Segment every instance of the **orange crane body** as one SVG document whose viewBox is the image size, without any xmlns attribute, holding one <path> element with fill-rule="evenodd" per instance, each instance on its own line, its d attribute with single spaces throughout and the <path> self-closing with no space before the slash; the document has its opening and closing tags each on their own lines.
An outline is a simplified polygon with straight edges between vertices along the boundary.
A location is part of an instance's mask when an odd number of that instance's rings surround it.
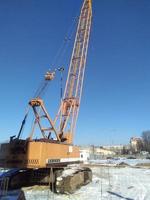
<svg viewBox="0 0 150 200">
<path fill-rule="evenodd" d="M 85 68 L 88 47 L 90 32 L 92 13 L 92 6 L 91 0 L 84 0 L 79 20 L 73 51 L 71 58 L 67 80 L 63 98 L 62 98 L 58 112 L 54 120 L 52 120 L 45 107 L 43 100 L 39 97 L 30 100 L 29 105 L 33 110 L 35 117 L 34 125 L 29 137 L 25 140 L 17 138 L 15 139 L 11 138 L 9 143 L 5 143 L 1 145 L 0 152 L 0 167 L 13 168 L 17 167 L 18 168 L 48 168 L 52 166 L 59 166 L 68 163 L 72 163 L 79 162 L 80 158 L 79 147 L 73 145 L 73 138 L 74 134 L 80 105 L 83 83 Z M 38 126 L 42 134 L 42 138 L 38 139 L 33 139 L 34 132 L 35 126 Z M 50 73 L 48 72 L 45 77 L 45 81 L 51 81 L 54 77 L 54 73 Z M 48 123 L 50 127 L 43 127 L 42 122 L 43 117 Z M 54 139 L 49 138 L 48 133 L 52 132 L 56 137 Z"/>
<path fill-rule="evenodd" d="M 65 144 L 54 143 L 53 141 L 48 141 L 50 142 L 38 140 L 36 141 L 30 141 L 23 140 L 18 142 L 20 143 L 16 143 L 16 141 L 2 144 L 1 149 L 0 162 L 0 166 L 4 168 L 48 168 L 52 167 L 57 166 L 67 165 L 67 163 L 74 163 L 79 162 L 79 148 L 76 146 Z"/>
</svg>

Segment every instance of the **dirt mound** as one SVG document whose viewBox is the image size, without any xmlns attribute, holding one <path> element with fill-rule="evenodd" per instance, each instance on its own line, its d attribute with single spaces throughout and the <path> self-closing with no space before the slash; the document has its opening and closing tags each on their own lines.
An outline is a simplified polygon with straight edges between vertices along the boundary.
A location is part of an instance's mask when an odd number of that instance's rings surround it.
<svg viewBox="0 0 150 200">
<path fill-rule="evenodd" d="M 145 167 L 150 168 L 150 163 L 138 163 L 134 166 L 139 167 Z"/>
<path fill-rule="evenodd" d="M 124 167 L 128 166 L 130 165 L 124 162 L 119 162 L 121 163 L 117 164 L 117 166 Z"/>
<path fill-rule="evenodd" d="M 73 169 L 74 168 L 64 170 L 62 175 L 58 176 L 56 179 L 56 192 L 59 193 L 66 194 L 70 194 L 74 193 L 76 189 L 78 189 L 82 186 L 87 184 L 92 181 L 92 173 L 91 169 L 86 167 L 81 167 L 83 168 L 79 168 Z"/>
</svg>

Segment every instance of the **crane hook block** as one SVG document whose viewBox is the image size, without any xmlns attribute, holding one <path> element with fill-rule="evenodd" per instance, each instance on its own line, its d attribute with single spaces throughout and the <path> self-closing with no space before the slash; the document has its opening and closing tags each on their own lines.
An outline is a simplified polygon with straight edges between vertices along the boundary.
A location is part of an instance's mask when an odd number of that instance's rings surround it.
<svg viewBox="0 0 150 200">
<path fill-rule="evenodd" d="M 45 80 L 50 81 L 52 81 L 55 77 L 55 72 L 50 72 L 48 71 L 45 76 Z"/>
</svg>

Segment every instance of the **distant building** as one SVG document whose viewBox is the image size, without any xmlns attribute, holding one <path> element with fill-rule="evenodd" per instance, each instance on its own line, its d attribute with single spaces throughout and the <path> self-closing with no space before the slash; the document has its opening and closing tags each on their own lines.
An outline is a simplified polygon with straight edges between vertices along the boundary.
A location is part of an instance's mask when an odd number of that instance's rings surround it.
<svg viewBox="0 0 150 200">
<path fill-rule="evenodd" d="M 84 146 L 80 147 L 80 158 L 82 161 L 86 161 L 90 159 L 101 159 L 105 157 L 112 156 L 114 156 L 116 153 L 114 151 L 107 149 L 106 149 L 102 147 L 91 145 L 93 146 L 83 147 Z"/>
<path fill-rule="evenodd" d="M 116 154 L 114 151 L 107 149 L 103 147 L 99 147 L 97 148 L 96 149 L 96 153 L 104 156 L 112 156 Z"/>
<path fill-rule="evenodd" d="M 104 149 L 107 149 L 111 151 L 115 152 L 115 154 L 122 154 L 124 147 L 124 145 L 113 145 L 109 146 L 103 146 Z"/>
<path fill-rule="evenodd" d="M 90 152 L 90 147 L 80 147 L 80 160 L 82 161 L 86 161 L 90 159 L 90 154 L 91 150 Z"/>
<path fill-rule="evenodd" d="M 89 160 L 90 156 L 90 152 L 87 150 L 80 150 L 80 159 L 81 161 L 85 161 Z"/>
<path fill-rule="evenodd" d="M 133 153 L 137 153 L 141 151 L 143 146 L 143 142 L 142 138 L 138 137 L 133 137 L 130 139 L 130 143 L 131 149 Z"/>
</svg>

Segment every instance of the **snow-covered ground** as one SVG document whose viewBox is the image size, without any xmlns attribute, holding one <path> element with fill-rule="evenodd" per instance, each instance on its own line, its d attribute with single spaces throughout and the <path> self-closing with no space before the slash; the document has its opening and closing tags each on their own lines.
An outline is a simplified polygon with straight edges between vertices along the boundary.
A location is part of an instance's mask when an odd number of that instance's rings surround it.
<svg viewBox="0 0 150 200">
<path fill-rule="evenodd" d="M 91 160 L 85 163 L 89 164 L 87 163 L 92 164 L 107 165 L 114 165 L 114 166 L 119 164 L 123 162 L 131 166 L 136 166 L 138 164 L 145 163 L 149 163 L 150 165 L 150 160 L 148 159 L 132 159 L 120 158 L 116 159 L 118 158 L 114 159 L 100 160 Z"/>
<path fill-rule="evenodd" d="M 132 167 L 138 163 L 146 163 L 150 161 L 136 160 L 129 160 L 121 160 L 121 162 L 125 162 L 132 165 L 132 166 L 122 167 L 112 167 L 116 162 L 118 163 L 119 161 L 114 161 L 113 165 L 108 167 L 107 166 L 99 165 L 99 163 L 105 164 L 109 164 L 108 161 L 97 161 L 95 166 L 95 161 L 91 161 L 91 168 L 93 172 L 93 181 L 88 185 L 83 187 L 71 195 L 60 195 L 54 194 L 47 189 L 43 190 L 42 188 L 37 190 L 27 190 L 25 193 L 26 200 L 43 200 L 47 199 L 56 200 L 64 200 L 68 199 L 73 200 L 126 200 L 150 200 L 150 169 L 142 168 L 138 168 Z M 2 200 L 7 199 L 14 200 L 16 199 L 15 194 L 5 198 L 1 198 Z"/>
</svg>

